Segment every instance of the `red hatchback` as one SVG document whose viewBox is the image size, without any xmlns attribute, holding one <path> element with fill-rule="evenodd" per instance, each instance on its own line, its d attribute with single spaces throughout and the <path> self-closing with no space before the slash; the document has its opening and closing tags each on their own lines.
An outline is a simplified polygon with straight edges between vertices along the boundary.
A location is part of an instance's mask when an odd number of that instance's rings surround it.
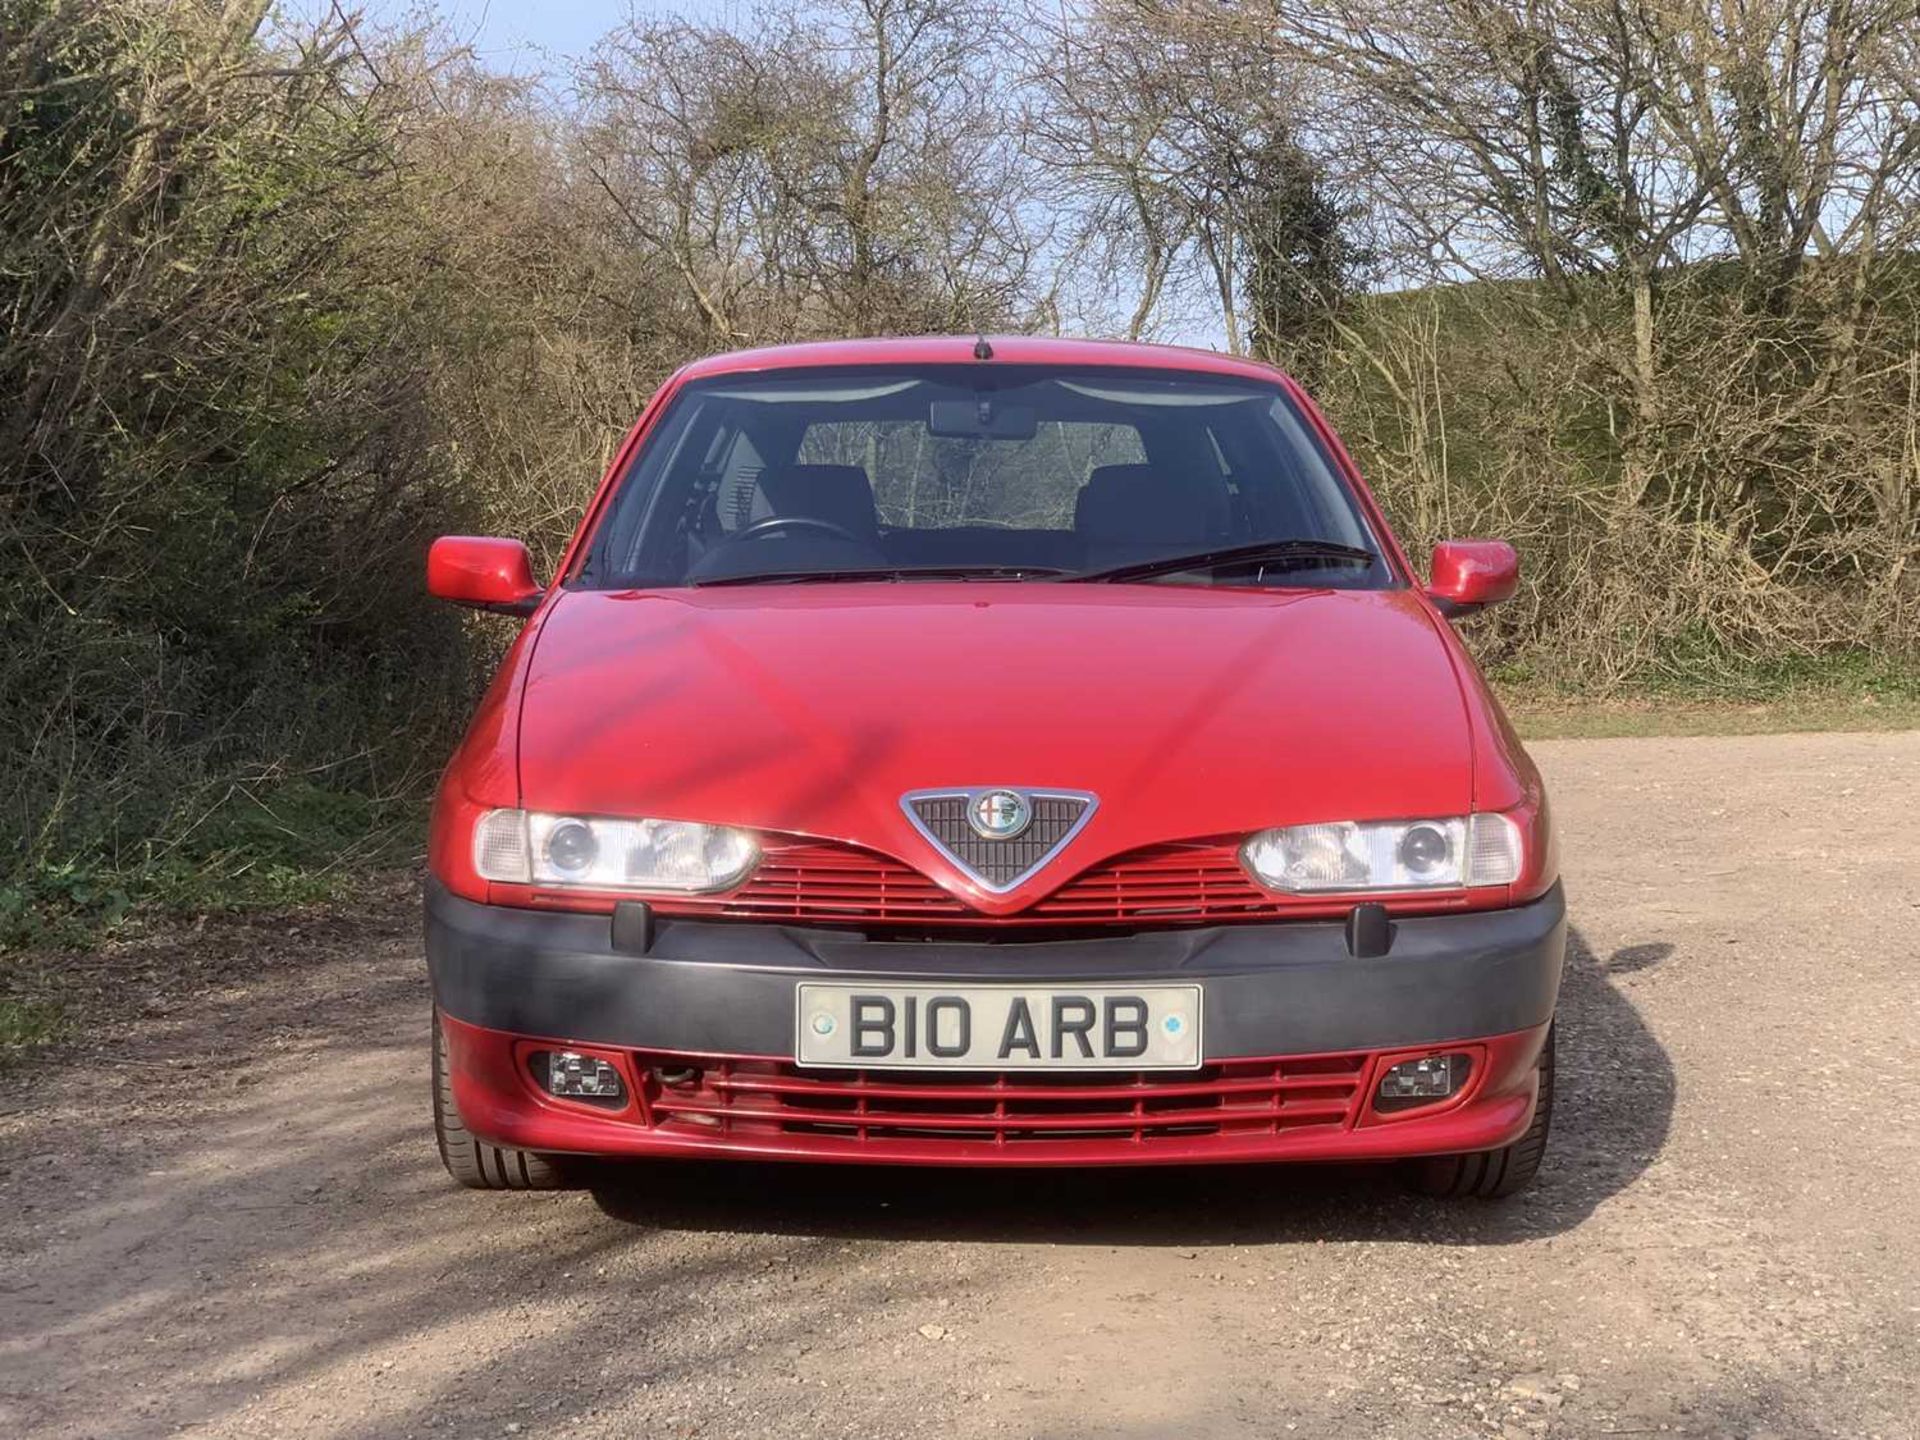
<svg viewBox="0 0 1920 1440">
<path fill-rule="evenodd" d="M 448 1170 L 469 1186 L 527 1188 L 556 1184 L 567 1156 L 682 1156 L 953 1165 L 1070 1165 L 1417 1158 L 1416 1180 L 1440 1193 L 1506 1195 L 1532 1178 L 1547 1137 L 1565 920 L 1541 780 L 1446 620 L 1513 592 L 1515 553 L 1493 541 L 1441 544 L 1423 588 L 1337 439 L 1300 389 L 1276 370 L 1228 357 L 1135 345 L 967 337 L 798 346 L 708 358 L 671 378 L 632 431 L 545 590 L 517 542 L 448 537 L 432 548 L 429 587 L 443 598 L 528 617 L 437 795 L 427 896 L 437 1136 Z"/>
</svg>

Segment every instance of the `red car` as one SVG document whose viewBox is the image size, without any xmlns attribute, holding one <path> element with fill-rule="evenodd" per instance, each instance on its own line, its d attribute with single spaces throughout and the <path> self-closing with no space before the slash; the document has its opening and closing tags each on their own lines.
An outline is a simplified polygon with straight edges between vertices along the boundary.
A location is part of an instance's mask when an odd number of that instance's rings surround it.
<svg viewBox="0 0 1920 1440">
<path fill-rule="evenodd" d="M 567 1157 L 668 1156 L 1023 1166 L 1400 1159 L 1430 1192 L 1504 1196 L 1533 1177 L 1547 1139 L 1565 919 L 1541 780 L 1447 620 L 1512 594 L 1519 566 L 1510 546 L 1480 540 L 1438 545 L 1423 587 L 1336 436 L 1288 376 L 1238 358 L 1139 345 L 963 337 L 792 346 L 705 359 L 671 377 L 628 436 L 548 587 L 513 540 L 443 538 L 428 561 L 434 595 L 527 619 L 440 786 L 432 826 L 425 923 L 435 1002 L 434 1110 L 441 1155 L 455 1179 L 478 1188 L 555 1185 Z"/>
</svg>

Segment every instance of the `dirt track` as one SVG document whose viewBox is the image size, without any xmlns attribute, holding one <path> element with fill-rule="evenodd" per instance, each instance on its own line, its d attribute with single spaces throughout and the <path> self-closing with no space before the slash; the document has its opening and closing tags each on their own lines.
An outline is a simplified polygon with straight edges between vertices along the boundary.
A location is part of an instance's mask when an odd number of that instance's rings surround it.
<svg viewBox="0 0 1920 1440">
<path fill-rule="evenodd" d="M 93 1047 L 15 1069 L 0 1095 L 0 1433 L 68 1436 L 219 1435 L 1017 1436 L 1914 1435 L 1920 1406 L 1920 1155 L 1914 1086 L 1920 1074 L 1920 734 L 1559 742 L 1535 747 L 1554 784 L 1577 935 L 1563 1000 L 1563 1103 L 1541 1185 L 1505 1207 L 1411 1200 L 1375 1172 L 1230 1171 L 1072 1177 L 635 1168 L 593 1193 L 479 1196 L 450 1188 L 433 1157 L 423 1089 L 425 986 L 412 893 L 396 886 L 355 916 L 309 916 L 151 939 L 98 962 L 120 1015 Z"/>
</svg>

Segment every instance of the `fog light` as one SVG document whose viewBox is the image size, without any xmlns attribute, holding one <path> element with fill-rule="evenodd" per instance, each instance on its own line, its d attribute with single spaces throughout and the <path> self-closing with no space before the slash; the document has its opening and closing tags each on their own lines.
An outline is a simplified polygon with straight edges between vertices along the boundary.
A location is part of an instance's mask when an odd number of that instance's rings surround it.
<svg viewBox="0 0 1920 1440">
<path fill-rule="evenodd" d="M 544 1082 L 549 1092 L 556 1097 L 602 1101 L 617 1101 L 624 1098 L 624 1086 L 617 1068 L 606 1060 L 569 1051 L 546 1053 Z M 535 1056 L 536 1073 L 539 1073 L 541 1056 Z"/>
<path fill-rule="evenodd" d="M 1376 1109 L 1388 1111 L 1413 1107 L 1446 1098 L 1457 1092 L 1465 1082 L 1470 1066 L 1470 1057 L 1457 1053 L 1400 1062 L 1391 1067 L 1382 1078 L 1377 1091 Z"/>
</svg>

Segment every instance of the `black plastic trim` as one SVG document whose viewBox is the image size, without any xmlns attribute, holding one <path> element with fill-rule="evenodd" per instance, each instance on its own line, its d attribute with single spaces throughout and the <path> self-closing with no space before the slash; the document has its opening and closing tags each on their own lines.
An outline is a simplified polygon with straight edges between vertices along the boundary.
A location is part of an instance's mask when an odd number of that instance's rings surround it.
<svg viewBox="0 0 1920 1440">
<path fill-rule="evenodd" d="M 616 904 L 612 913 L 610 929 L 610 943 L 614 950 L 626 955 L 645 955 L 652 949 L 655 930 L 655 918 L 651 907 L 643 902 L 624 901 Z"/>
<path fill-rule="evenodd" d="M 1376 901 L 1355 906 L 1349 913 L 1345 925 L 1345 937 L 1348 953 L 1356 958 L 1369 959 L 1383 957 L 1391 952 L 1394 928 L 1386 907 Z"/>
<path fill-rule="evenodd" d="M 427 953 L 437 1002 L 453 1019 L 504 1032 L 604 1045 L 708 1053 L 791 1054 L 795 984 L 802 980 L 1012 982 L 1030 983 L 1202 981 L 1206 992 L 1204 1043 L 1207 1060 L 1407 1046 L 1507 1033 L 1543 1024 L 1553 1015 L 1565 953 L 1565 905 L 1559 885 L 1535 902 L 1504 910 L 1397 919 L 1390 954 L 1365 960 L 1349 956 L 1343 921 L 1273 923 L 1134 933 L 1105 938 L 1025 943 L 870 941 L 857 933 L 740 921 L 678 919 L 656 915 L 652 948 L 643 956 L 613 949 L 610 917 L 483 905 L 455 897 L 430 878 L 426 894 Z"/>
</svg>

